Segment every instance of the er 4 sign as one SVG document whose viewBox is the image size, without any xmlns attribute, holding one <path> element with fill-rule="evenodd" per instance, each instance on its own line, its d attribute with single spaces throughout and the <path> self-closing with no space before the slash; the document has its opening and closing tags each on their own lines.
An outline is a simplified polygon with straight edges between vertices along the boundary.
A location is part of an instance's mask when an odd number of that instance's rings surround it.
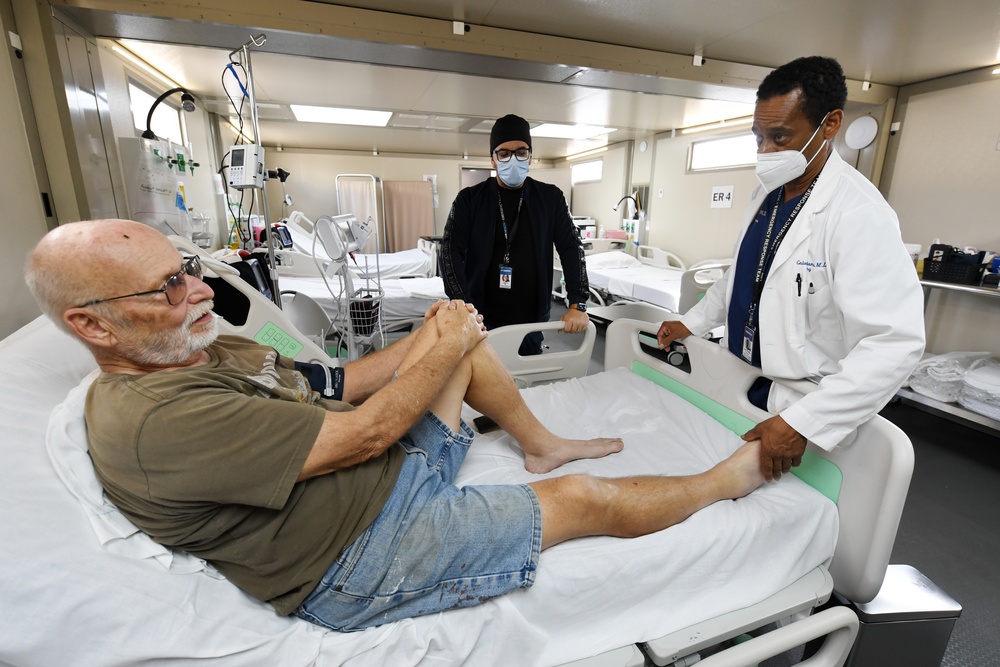
<svg viewBox="0 0 1000 667">
<path fill-rule="evenodd" d="M 729 185 L 727 186 L 714 186 L 712 192 L 711 208 L 731 208 L 732 206 L 734 186 Z"/>
</svg>

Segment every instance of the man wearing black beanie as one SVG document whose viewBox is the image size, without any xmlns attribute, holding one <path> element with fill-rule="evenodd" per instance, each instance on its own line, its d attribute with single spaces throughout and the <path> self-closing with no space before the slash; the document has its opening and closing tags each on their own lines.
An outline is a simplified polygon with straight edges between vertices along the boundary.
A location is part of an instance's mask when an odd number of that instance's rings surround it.
<svg viewBox="0 0 1000 667">
<path fill-rule="evenodd" d="M 589 321 L 586 310 L 589 286 L 581 243 L 561 189 L 528 177 L 532 148 L 529 122 L 511 113 L 495 121 L 490 138 L 491 162 L 498 176 L 460 191 L 452 206 L 444 233 L 441 262 L 445 290 L 450 298 L 473 302 L 483 316 L 488 329 L 513 324 L 549 321 L 551 306 L 551 286 L 553 271 L 553 245 L 559 254 L 571 308 L 561 319 L 568 334 L 586 331 Z M 536 332 L 525 337 L 520 350 L 521 355 L 541 354 L 542 333 Z"/>
</svg>

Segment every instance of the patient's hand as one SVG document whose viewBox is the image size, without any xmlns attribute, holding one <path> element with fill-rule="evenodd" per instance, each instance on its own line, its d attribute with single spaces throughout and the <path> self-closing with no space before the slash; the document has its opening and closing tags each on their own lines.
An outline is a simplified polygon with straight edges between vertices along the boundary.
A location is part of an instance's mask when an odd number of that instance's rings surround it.
<svg viewBox="0 0 1000 667">
<path fill-rule="evenodd" d="M 436 310 L 434 317 L 439 335 L 443 338 L 454 337 L 460 339 L 464 347 L 464 352 L 470 351 L 489 335 L 482 323 L 482 318 L 473 306 L 460 300 L 453 300 L 441 306 Z"/>
<path fill-rule="evenodd" d="M 761 471 L 767 481 L 780 479 L 783 473 L 788 473 L 792 467 L 800 465 L 802 456 L 806 447 L 806 439 L 782 419 L 779 414 L 760 423 L 741 437 L 745 440 L 750 441 L 760 439 L 762 444 L 760 457 Z"/>
<path fill-rule="evenodd" d="M 423 320 L 425 325 L 432 321 L 439 310 L 443 307 L 447 306 L 452 302 L 449 300 L 439 300 L 430 306 L 425 313 Z M 472 303 L 466 301 L 465 306 L 469 313 L 473 314 L 480 326 L 481 330 L 485 331 L 485 325 L 483 325 L 483 318 Z"/>
</svg>

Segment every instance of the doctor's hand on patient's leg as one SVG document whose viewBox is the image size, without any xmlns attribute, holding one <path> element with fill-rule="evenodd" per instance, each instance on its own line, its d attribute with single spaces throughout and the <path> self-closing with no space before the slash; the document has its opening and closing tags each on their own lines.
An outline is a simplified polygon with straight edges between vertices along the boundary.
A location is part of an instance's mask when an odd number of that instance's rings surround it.
<svg viewBox="0 0 1000 667">
<path fill-rule="evenodd" d="M 800 465 L 802 456 L 806 447 L 806 439 L 782 419 L 780 415 L 776 415 L 756 425 L 756 426 L 741 437 L 746 441 L 761 440 L 761 471 L 767 481 L 780 479 L 783 474 L 789 472 L 791 468 Z"/>
<path fill-rule="evenodd" d="M 686 338 L 691 335 L 690 330 L 683 324 L 679 321 L 663 321 L 657 333 L 657 338 L 660 349 L 665 349 L 675 340 Z"/>
</svg>

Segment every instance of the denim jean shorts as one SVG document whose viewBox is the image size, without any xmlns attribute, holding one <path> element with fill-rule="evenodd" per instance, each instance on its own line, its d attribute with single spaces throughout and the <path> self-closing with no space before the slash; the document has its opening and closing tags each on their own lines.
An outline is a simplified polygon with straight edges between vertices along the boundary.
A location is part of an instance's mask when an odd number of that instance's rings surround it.
<svg viewBox="0 0 1000 667">
<path fill-rule="evenodd" d="M 393 491 L 381 513 L 353 544 L 343 550 L 317 586 L 294 612 L 298 617 L 334 630 L 351 631 L 413 617 L 472 605 L 533 584 L 541 545 L 541 509 L 536 495 L 529 485 L 494 485 L 457 488 L 453 482 L 474 436 L 465 423 L 457 434 L 429 412 L 399 441 L 408 453 Z"/>
</svg>

